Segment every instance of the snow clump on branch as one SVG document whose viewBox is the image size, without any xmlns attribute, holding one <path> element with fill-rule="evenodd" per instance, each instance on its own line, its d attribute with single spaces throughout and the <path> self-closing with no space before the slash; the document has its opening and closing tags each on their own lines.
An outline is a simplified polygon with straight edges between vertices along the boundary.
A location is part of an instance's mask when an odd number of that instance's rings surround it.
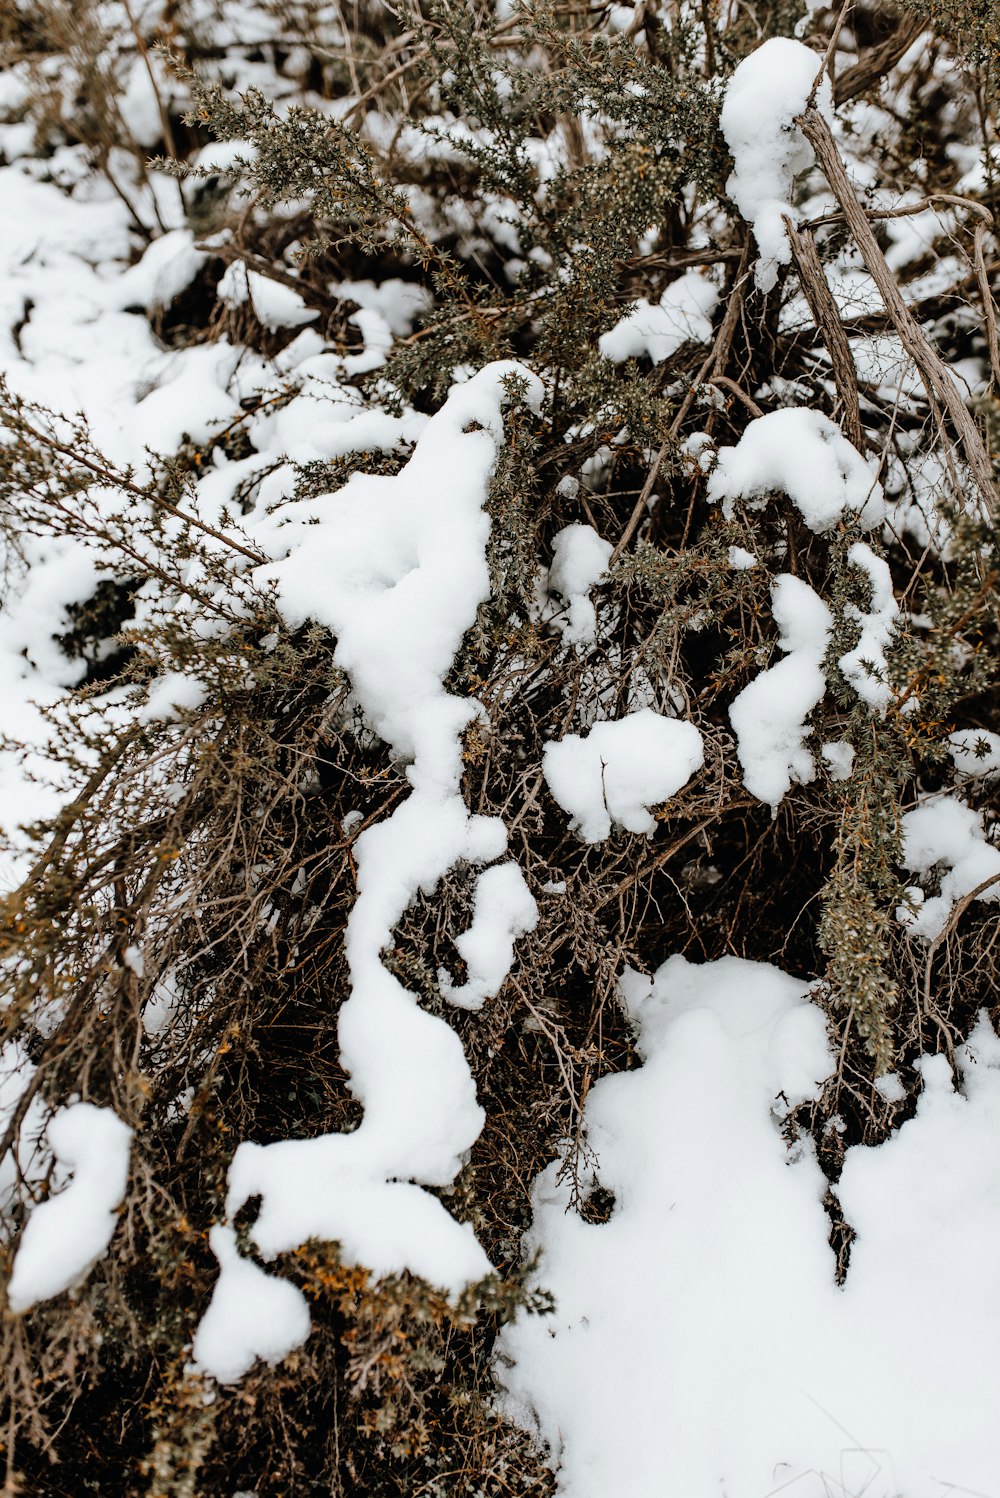
<svg viewBox="0 0 1000 1498">
<path fill-rule="evenodd" d="M 794 122 L 807 106 L 814 89 L 816 107 L 828 117 L 832 110 L 832 89 L 820 56 L 802 43 L 786 38 L 771 38 L 741 62 L 729 81 L 719 123 L 734 161 L 734 170 L 727 182 L 727 190 L 745 219 L 752 224 L 760 255 L 755 268 L 756 285 L 761 292 L 770 292 L 777 283 L 779 267 L 790 264 L 791 250 L 783 220 L 793 213 L 791 202 L 794 178 L 813 163 L 813 151 Z"/>
</svg>

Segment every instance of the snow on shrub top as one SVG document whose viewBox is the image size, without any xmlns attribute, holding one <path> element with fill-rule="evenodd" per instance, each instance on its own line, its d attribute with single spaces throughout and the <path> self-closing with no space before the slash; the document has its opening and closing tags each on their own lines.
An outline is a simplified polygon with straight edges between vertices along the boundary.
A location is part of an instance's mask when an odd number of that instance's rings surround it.
<svg viewBox="0 0 1000 1498">
<path fill-rule="evenodd" d="M 9 1306 L 21 1312 L 76 1285 L 106 1251 L 117 1224 L 116 1210 L 124 1195 L 127 1183 L 132 1131 L 112 1110 L 80 1102 L 59 1110 L 48 1125 L 45 1136 L 60 1168 L 53 1177 L 53 1194 L 31 1211 L 21 1237 L 7 1291 Z"/>
<path fill-rule="evenodd" d="M 596 631 L 596 613 L 588 592 L 604 577 L 613 549 L 611 543 L 601 538 L 591 525 L 573 524 L 563 528 L 554 539 L 552 564 L 548 574 L 548 590 L 566 600 L 566 612 L 555 617 L 566 643 L 585 645 L 594 642 Z"/>
<path fill-rule="evenodd" d="M 886 561 L 875 555 L 867 544 L 858 542 L 852 545 L 848 554 L 849 562 L 866 574 L 871 587 L 871 605 L 867 611 L 852 604 L 847 606 L 846 614 L 860 626 L 860 637 L 856 646 L 841 656 L 838 662 L 841 671 L 862 700 L 884 715 L 892 696 L 885 653 L 891 644 L 899 611 L 894 595 L 890 569 Z"/>
<path fill-rule="evenodd" d="M 753 228 L 760 254 L 754 273 L 758 289 L 766 293 L 776 285 L 779 266 L 790 264 L 791 252 L 782 217 L 792 215 L 791 197 L 794 177 L 813 163 L 813 151 L 793 120 L 803 112 L 815 87 L 816 108 L 828 115 L 832 110 L 832 89 L 820 56 L 802 43 L 786 38 L 771 38 L 742 61 L 730 78 L 720 118 L 721 128 L 734 161 L 734 170 L 727 183 L 727 191 Z"/>
<path fill-rule="evenodd" d="M 718 290 L 705 275 L 697 271 L 689 271 L 667 287 L 657 305 L 641 297 L 631 311 L 599 339 L 599 351 L 612 362 L 620 363 L 630 358 L 647 357 L 655 364 L 663 363 L 687 342 L 706 343 L 712 336 L 712 316 L 719 302 Z"/>
</svg>

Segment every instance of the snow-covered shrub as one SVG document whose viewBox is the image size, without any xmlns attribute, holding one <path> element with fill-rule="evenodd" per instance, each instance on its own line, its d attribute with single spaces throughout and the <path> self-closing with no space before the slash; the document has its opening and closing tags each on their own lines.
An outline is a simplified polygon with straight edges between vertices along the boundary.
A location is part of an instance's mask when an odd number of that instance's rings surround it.
<svg viewBox="0 0 1000 1498">
<path fill-rule="evenodd" d="M 604 1498 L 614 1471 L 628 1495 L 664 1494 L 645 1416 L 621 1460 L 590 1408 L 617 1387 L 625 1409 L 666 1409 L 664 1429 L 711 1432 L 705 1409 L 684 1417 L 683 1283 L 654 1298 L 657 1235 L 736 1321 L 756 1288 L 803 1345 L 863 1315 L 872 1348 L 906 1330 L 888 1249 L 864 1242 L 896 1219 L 920 1139 L 941 1193 L 963 1143 L 994 1131 L 997 683 L 995 135 L 992 32 L 965 4 L 722 13 L 686 5 L 299 4 L 294 0 L 11 6 L 0 21 L 0 374 L 0 613 L 3 1049 L 0 1059 L 0 1205 L 9 1312 L 2 1324 L 10 1480 L 33 1492 L 543 1494 Z M 831 1460 L 797 1417 L 772 1412 L 672 1453 L 676 1498 L 745 1491 L 784 1463 L 787 1483 Z M 938 1457 L 875 1393 L 861 1401 L 915 1485 Z M 948 1455 L 948 1480 L 984 1485 L 979 1413 Z M 747 1161 L 723 1214 L 699 1183 Z M 647 1318 L 636 1365 L 608 1307 Z M 993 1248 L 986 1210 L 972 1221 L 972 1283 Z M 932 1203 L 912 1221 L 961 1268 Z M 546 1269 L 578 1321 L 550 1320 Z M 668 1219 L 677 1182 L 699 1228 Z M 713 1220 L 741 1225 L 701 1253 Z M 983 1341 L 1000 1343 L 986 1286 Z M 594 1358 L 604 1379 L 575 1401 Z"/>
</svg>

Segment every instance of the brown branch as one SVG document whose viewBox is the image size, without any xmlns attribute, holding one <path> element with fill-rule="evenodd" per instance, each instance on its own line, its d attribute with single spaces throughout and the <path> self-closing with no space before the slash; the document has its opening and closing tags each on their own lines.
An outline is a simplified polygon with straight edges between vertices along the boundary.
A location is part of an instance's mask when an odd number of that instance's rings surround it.
<svg viewBox="0 0 1000 1498">
<path fill-rule="evenodd" d="M 838 395 L 843 411 L 842 426 L 846 437 L 860 452 L 863 440 L 856 372 L 847 336 L 812 234 L 805 230 L 797 230 L 786 215 L 784 221 L 801 286 L 814 320 L 829 353 Z"/>
<path fill-rule="evenodd" d="M 734 284 L 728 300 L 724 317 L 711 349 L 687 392 L 679 410 L 671 423 L 669 434 L 660 448 L 628 522 L 609 560 L 609 570 L 613 567 L 635 533 L 641 521 L 664 459 L 671 442 L 676 436 L 694 401 L 698 387 L 708 378 L 720 376 L 725 367 L 743 304 L 744 288 L 748 273 L 749 243 L 748 238 L 743 246 Z"/>
<path fill-rule="evenodd" d="M 881 79 L 896 65 L 910 46 L 921 33 L 924 23 L 919 18 L 913 17 L 902 21 L 898 29 L 881 44 L 871 49 L 855 64 L 843 72 L 834 82 L 834 100 L 838 106 L 848 102 L 859 96 Z"/>
<path fill-rule="evenodd" d="M 842 210 L 866 266 L 879 291 L 900 340 L 919 371 L 929 398 L 943 410 L 954 432 L 981 497 L 990 514 L 996 514 L 997 502 L 992 466 L 978 428 L 944 362 L 929 341 L 905 301 L 877 243 L 871 223 L 855 193 L 827 123 L 816 110 L 808 110 L 796 121 L 813 147 L 816 157 Z"/>
</svg>

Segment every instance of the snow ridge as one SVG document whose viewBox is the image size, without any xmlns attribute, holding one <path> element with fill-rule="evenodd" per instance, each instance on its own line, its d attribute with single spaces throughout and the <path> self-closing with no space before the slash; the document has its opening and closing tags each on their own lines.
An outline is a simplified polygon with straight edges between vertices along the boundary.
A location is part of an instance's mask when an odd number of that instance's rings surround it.
<svg viewBox="0 0 1000 1498">
<path fill-rule="evenodd" d="M 358 891 L 345 939 L 352 991 L 339 1016 L 340 1055 L 365 1114 L 356 1133 L 239 1146 L 230 1168 L 227 1210 L 230 1220 L 253 1195 L 262 1202 L 249 1236 L 264 1259 L 292 1250 L 310 1238 L 339 1241 L 343 1255 L 381 1275 L 408 1270 L 454 1292 L 488 1273 L 491 1266 L 468 1224 L 459 1224 L 420 1185 L 450 1185 L 485 1121 L 459 1037 L 445 1021 L 428 1013 L 380 960 L 395 925 L 418 892 L 429 894 L 456 863 L 490 864 L 505 852 L 507 832 L 499 818 L 470 815 L 460 794 L 462 731 L 483 709 L 449 693 L 442 682 L 490 587 L 486 553 L 490 522 L 483 507 L 503 430 L 501 410 L 515 381 L 536 410 L 542 399 L 542 383 L 518 364 L 506 360 L 489 366 L 451 392 L 443 409 L 428 423 L 406 468 L 394 478 L 355 475 L 339 492 L 282 508 L 274 538 L 285 557 L 257 571 L 260 582 L 274 584 L 279 605 L 292 628 L 310 619 L 330 627 L 337 637 L 335 661 L 347 672 L 367 721 L 408 765 L 411 793 L 386 820 L 367 829 L 355 843 Z M 217 1289 L 194 1342 L 195 1362 L 222 1381 L 237 1379 L 261 1356 L 275 1362 L 302 1341 L 309 1314 L 300 1293 L 259 1270 L 249 1276 L 229 1237 L 221 1234 L 212 1242 L 221 1263 Z M 478 1004 L 498 988 L 511 964 L 514 938 L 535 923 L 526 887 L 511 904 L 510 876 L 499 870 L 478 890 L 473 930 L 465 935 L 471 978 L 459 1002 Z M 500 883 L 502 941 L 498 947 L 483 900 Z M 266 1336 L 246 1335 L 261 1305 L 267 1307 Z"/>
</svg>

